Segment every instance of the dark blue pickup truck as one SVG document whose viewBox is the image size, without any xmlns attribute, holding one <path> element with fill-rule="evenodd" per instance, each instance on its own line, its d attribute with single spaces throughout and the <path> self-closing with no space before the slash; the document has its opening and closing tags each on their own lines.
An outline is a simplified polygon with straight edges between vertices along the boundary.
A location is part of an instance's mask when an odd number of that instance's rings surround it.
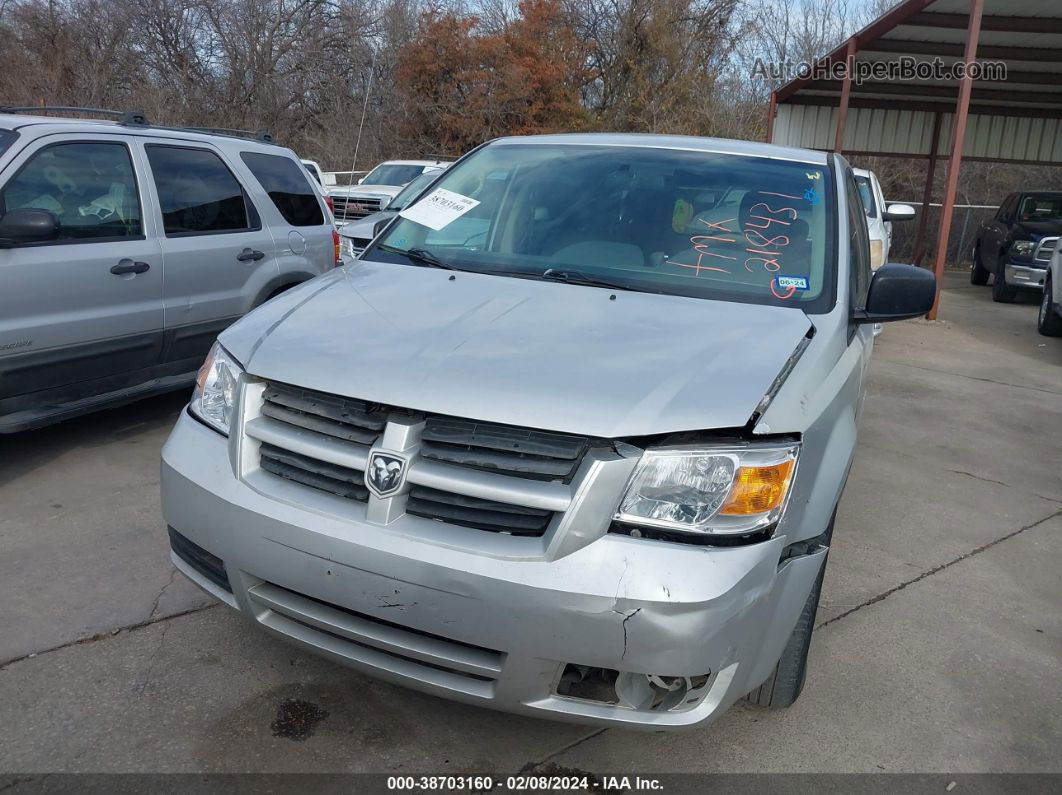
<svg viewBox="0 0 1062 795">
<path fill-rule="evenodd" d="M 1048 265 L 1062 230 L 1062 192 L 1028 191 L 1011 193 L 1002 204 L 994 218 L 981 226 L 974 246 L 971 270 L 971 284 L 984 286 L 993 275 L 992 296 L 996 302 L 1013 302 L 1021 289 L 1043 289 Z"/>
</svg>

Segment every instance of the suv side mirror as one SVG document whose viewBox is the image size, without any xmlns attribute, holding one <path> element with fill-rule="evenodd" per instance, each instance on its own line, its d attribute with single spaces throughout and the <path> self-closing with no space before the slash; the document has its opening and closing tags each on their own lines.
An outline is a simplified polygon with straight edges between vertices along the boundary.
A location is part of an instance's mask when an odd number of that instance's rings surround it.
<svg viewBox="0 0 1062 795">
<path fill-rule="evenodd" d="M 54 240 L 59 234 L 59 219 L 53 212 L 35 208 L 19 208 L 8 212 L 0 218 L 0 247 L 11 247 L 19 244 Z"/>
<path fill-rule="evenodd" d="M 870 284 L 865 311 L 857 313 L 853 320 L 857 323 L 878 323 L 915 318 L 928 313 L 933 305 L 936 293 L 936 281 L 933 273 L 923 268 L 904 264 L 886 264 L 874 273 Z"/>
<path fill-rule="evenodd" d="M 909 205 L 903 204 L 890 204 L 883 214 L 884 221 L 905 221 L 914 219 L 916 215 L 915 209 Z"/>
</svg>

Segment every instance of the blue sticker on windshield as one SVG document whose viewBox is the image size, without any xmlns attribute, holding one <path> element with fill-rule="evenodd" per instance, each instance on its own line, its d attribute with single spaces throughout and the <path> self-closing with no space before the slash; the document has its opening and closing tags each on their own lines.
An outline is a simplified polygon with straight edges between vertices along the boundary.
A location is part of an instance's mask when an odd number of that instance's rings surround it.
<svg viewBox="0 0 1062 795">
<path fill-rule="evenodd" d="M 804 291 L 809 290 L 808 279 L 804 277 L 782 276 L 777 276 L 776 279 L 777 286 L 781 289 L 791 289 Z"/>
</svg>

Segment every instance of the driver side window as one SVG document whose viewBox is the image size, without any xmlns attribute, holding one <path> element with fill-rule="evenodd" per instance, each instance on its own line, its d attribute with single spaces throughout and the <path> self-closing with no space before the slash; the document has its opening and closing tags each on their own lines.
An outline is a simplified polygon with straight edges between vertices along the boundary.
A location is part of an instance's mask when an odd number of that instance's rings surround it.
<svg viewBox="0 0 1062 795">
<path fill-rule="evenodd" d="M 70 243 L 88 240 L 110 240 L 142 237 L 141 212 L 136 180 L 128 148 L 124 144 L 100 142 L 72 142 L 50 145 L 36 152 L 0 191 L 0 216 L 17 209 L 38 209 L 53 213 L 59 220 L 58 238 L 48 243 Z"/>
</svg>

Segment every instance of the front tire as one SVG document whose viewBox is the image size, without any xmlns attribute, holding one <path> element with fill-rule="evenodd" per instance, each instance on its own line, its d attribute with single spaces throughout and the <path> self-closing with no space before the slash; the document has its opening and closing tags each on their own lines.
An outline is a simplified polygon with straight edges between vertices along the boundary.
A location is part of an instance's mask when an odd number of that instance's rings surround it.
<svg viewBox="0 0 1062 795">
<path fill-rule="evenodd" d="M 1051 278 L 1045 279 L 1044 290 L 1038 317 L 1038 330 L 1041 335 L 1055 337 L 1062 336 L 1062 318 L 1058 313 L 1058 308 L 1054 304 L 1052 298 L 1052 289 Z"/>
<path fill-rule="evenodd" d="M 819 573 L 809 594 L 793 631 L 774 670 L 765 682 L 746 696 L 746 700 L 756 705 L 773 709 L 788 708 L 799 698 L 805 683 L 808 655 L 828 557 L 828 550 Z M 828 546 L 832 537 L 835 517 L 834 513 L 822 541 Z"/>
<path fill-rule="evenodd" d="M 1001 264 L 1000 271 L 993 277 L 992 292 L 992 297 L 993 301 L 1003 303 L 1012 303 L 1016 300 L 1017 294 L 1017 288 L 1007 285 L 1005 281 L 1003 266 Z"/>
<path fill-rule="evenodd" d="M 979 248 L 975 248 L 973 252 L 972 262 L 970 276 L 970 281 L 972 285 L 982 286 L 987 285 L 990 273 L 983 265 L 981 261 L 980 252 Z"/>
</svg>

